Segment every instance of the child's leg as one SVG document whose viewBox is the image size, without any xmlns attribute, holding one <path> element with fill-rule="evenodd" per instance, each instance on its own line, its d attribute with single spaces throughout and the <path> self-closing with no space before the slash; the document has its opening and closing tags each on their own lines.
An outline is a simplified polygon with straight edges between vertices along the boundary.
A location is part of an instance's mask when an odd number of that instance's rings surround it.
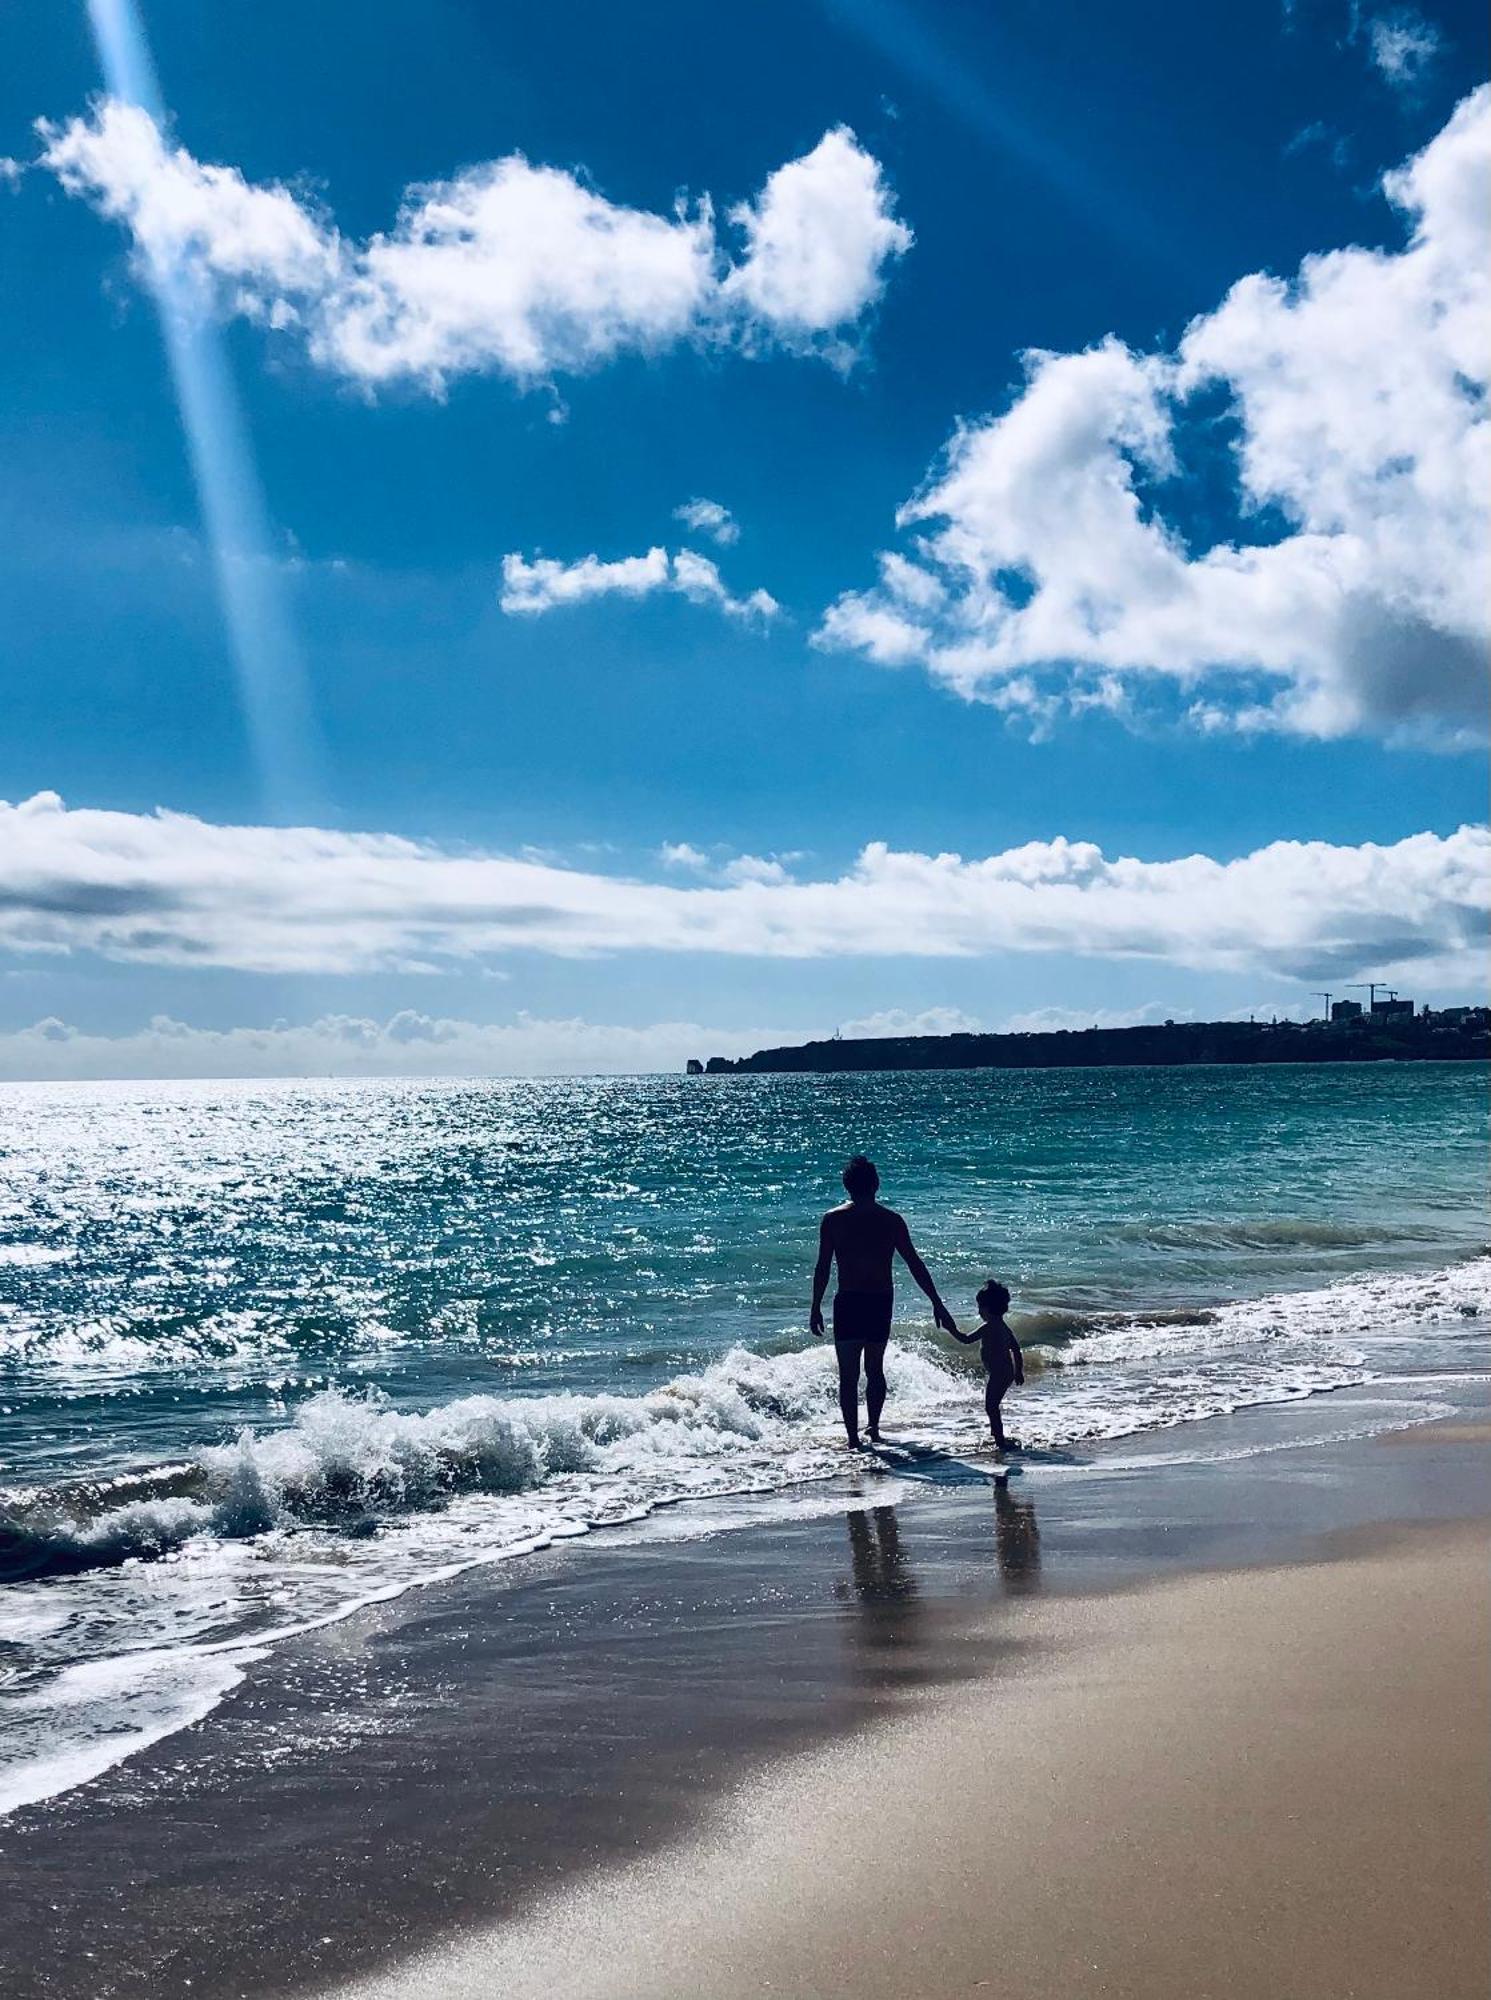
<svg viewBox="0 0 1491 2000">
<path fill-rule="evenodd" d="M 1002 1377 L 990 1375 L 986 1388 L 985 1405 L 994 1441 L 999 1448 L 1003 1448 L 1006 1442 L 1002 1424 L 1000 1404 L 1008 1382 Z"/>
</svg>

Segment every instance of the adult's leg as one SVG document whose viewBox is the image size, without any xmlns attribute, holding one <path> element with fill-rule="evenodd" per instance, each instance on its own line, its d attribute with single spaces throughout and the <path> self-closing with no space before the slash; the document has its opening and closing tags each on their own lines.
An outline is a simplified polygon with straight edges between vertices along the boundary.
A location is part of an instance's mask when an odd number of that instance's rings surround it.
<svg viewBox="0 0 1491 2000">
<path fill-rule="evenodd" d="M 887 1384 L 883 1366 L 887 1341 L 880 1340 L 865 1343 L 866 1398 L 869 1436 L 872 1441 L 879 1441 L 879 1424 L 887 1393 Z"/>
<path fill-rule="evenodd" d="M 860 1341 L 835 1338 L 835 1346 L 839 1383 L 839 1403 L 848 1441 L 852 1447 L 859 1444 L 858 1391 L 862 1346 Z"/>
</svg>

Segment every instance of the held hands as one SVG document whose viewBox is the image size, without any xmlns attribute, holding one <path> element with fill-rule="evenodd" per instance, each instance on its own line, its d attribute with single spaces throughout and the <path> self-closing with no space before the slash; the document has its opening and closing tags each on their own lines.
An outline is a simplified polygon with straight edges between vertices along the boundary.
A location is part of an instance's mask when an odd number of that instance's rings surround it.
<svg viewBox="0 0 1491 2000">
<path fill-rule="evenodd" d="M 959 1328 L 943 1302 L 939 1299 L 934 1302 L 934 1322 L 937 1327 L 962 1340 Z"/>
</svg>

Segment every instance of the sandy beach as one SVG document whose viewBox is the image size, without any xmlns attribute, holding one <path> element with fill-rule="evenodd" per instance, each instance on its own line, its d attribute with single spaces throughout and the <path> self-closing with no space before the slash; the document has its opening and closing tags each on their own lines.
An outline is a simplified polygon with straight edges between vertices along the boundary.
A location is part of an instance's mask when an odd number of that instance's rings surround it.
<svg viewBox="0 0 1491 2000">
<path fill-rule="evenodd" d="M 671 2000 L 700 1996 L 952 1996 L 999 1988 L 1037 1996 L 1311 1996 L 1311 2000 L 1454 2000 L 1487 1990 L 1490 1533 L 1484 1524 L 1404 1532 L 1323 1560 L 1041 1606 L 1026 1633 L 1036 1649 L 1019 1669 L 937 1696 L 912 1716 L 791 1762 L 724 1800 L 698 1838 L 570 1893 L 520 1927 L 462 1942 L 400 1972 L 343 1989 L 347 2000 L 463 2000 L 496 1993 Z"/>
<path fill-rule="evenodd" d="M 1485 1991 L 1489 1764 L 1486 1385 L 1463 1376 L 1439 1423 L 1406 1391 L 1373 1385 L 1074 1453 L 1036 1454 L 1006 1481 L 939 1453 L 716 1515 L 707 1530 L 689 1510 L 593 1539 L 582 1562 L 560 1549 L 411 1593 L 264 1654 L 214 1713 L 84 1786 L 0 1822 L 0 1985 L 9 2000 L 313 2000 L 484 2000 L 966 1994 L 1013 1985 L 1031 1995 L 1466 2000 Z"/>
</svg>

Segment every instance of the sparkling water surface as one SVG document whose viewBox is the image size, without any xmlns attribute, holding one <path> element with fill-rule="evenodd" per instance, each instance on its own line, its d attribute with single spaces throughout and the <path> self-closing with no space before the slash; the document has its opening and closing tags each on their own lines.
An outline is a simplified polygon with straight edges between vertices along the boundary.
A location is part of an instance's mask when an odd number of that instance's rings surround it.
<svg viewBox="0 0 1491 2000">
<path fill-rule="evenodd" d="M 1048 1447 L 1126 1434 L 1424 1365 L 1451 1367 L 1490 1301 L 1483 1180 L 1487 1124 L 1484 1065 L 1367 1066 L 932 1073 L 852 1076 L 0 1086 L 0 1616 L 0 1697 L 18 1772 L 0 1804 L 59 1788 L 208 1706 L 235 1677 L 234 1650 L 442 1572 L 694 1496 L 785 1488 L 839 1464 L 830 1360 L 804 1328 L 817 1222 L 848 1152 L 871 1151 L 952 1308 L 972 1325 L 972 1291 L 991 1272 L 1012 1287 L 1015 1329 L 1034 1351 L 1018 1427 Z M 926 1303 L 903 1276 L 892 1379 L 894 1428 L 925 1448 L 971 1450 L 983 1424 L 972 1357 L 932 1331 Z"/>
</svg>

